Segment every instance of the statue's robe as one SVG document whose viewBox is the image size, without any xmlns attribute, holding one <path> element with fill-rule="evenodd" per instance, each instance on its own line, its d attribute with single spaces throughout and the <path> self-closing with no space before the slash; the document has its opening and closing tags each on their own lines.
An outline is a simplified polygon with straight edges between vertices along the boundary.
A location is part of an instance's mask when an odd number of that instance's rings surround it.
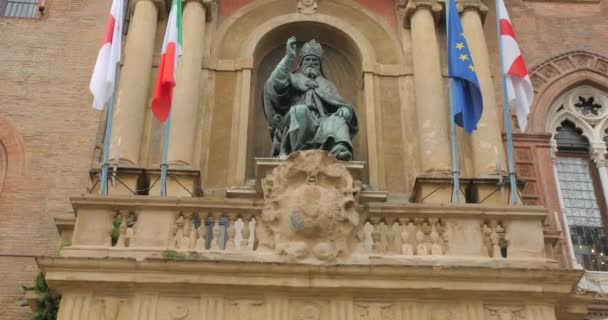
<svg viewBox="0 0 608 320">
<path fill-rule="evenodd" d="M 335 85 L 322 75 L 312 79 L 300 72 L 296 73 L 290 73 L 283 63 L 280 63 L 265 84 L 263 95 L 263 103 L 265 115 L 270 125 L 271 137 L 273 141 L 273 156 L 290 153 L 297 150 L 322 149 L 331 152 L 335 147 L 340 145 L 345 146 L 353 154 L 352 137 L 358 132 L 358 121 L 353 107 L 346 102 L 339 94 Z M 346 118 L 335 114 L 342 107 L 349 111 Z M 316 83 L 316 87 L 307 85 L 312 81 Z"/>
</svg>

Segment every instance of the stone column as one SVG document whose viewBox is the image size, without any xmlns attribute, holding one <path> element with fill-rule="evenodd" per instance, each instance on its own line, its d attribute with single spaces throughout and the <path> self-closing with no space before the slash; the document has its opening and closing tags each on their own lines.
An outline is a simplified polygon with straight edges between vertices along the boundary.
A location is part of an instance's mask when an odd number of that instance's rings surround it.
<svg viewBox="0 0 608 320">
<path fill-rule="evenodd" d="M 438 43 L 433 14 L 441 11 L 441 6 L 434 0 L 411 0 L 407 3 L 405 22 L 411 28 L 414 75 L 419 144 L 421 159 L 421 168 L 424 175 L 451 175 L 451 156 L 447 102 L 444 92 L 444 83 L 442 78 Z"/>
<path fill-rule="evenodd" d="M 172 123 L 170 133 L 168 159 L 169 163 L 175 165 L 192 165 L 193 159 L 193 154 L 201 93 L 200 87 L 202 62 L 204 50 L 206 12 L 211 1 L 207 0 L 186 0 L 183 12 L 183 54 L 179 62 L 171 116 Z"/>
<path fill-rule="evenodd" d="M 607 149 L 603 144 L 602 146 L 594 147 L 592 153 L 593 160 L 599 172 L 604 199 L 608 200 L 608 160 L 606 159 Z"/>
<path fill-rule="evenodd" d="M 464 31 L 474 63 L 477 76 L 480 84 L 483 97 L 484 108 L 481 120 L 478 125 L 478 129 L 472 134 L 472 145 L 474 169 L 475 177 L 497 176 L 497 162 L 496 149 L 498 152 L 498 156 L 502 164 L 506 164 L 504 146 L 502 141 L 501 126 L 499 120 L 495 92 L 495 88 L 492 80 L 488 49 L 485 39 L 482 21 L 482 17 L 487 12 L 487 8 L 479 0 L 475 0 L 462 4 L 464 7 L 461 18 Z"/>
<path fill-rule="evenodd" d="M 139 164 L 139 152 L 143 134 L 145 110 L 148 106 L 149 89 L 151 75 L 158 15 L 160 4 L 159 0 L 132 0 L 133 15 L 130 24 L 124 51 L 123 62 L 120 78 L 115 109 L 113 117 L 113 127 L 111 140 L 110 159 L 120 158 L 121 163 L 135 166 Z"/>
</svg>

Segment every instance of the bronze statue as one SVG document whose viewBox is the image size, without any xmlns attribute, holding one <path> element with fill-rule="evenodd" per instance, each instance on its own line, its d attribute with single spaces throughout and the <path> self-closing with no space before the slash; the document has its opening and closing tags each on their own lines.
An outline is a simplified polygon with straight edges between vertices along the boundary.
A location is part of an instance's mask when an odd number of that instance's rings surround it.
<svg viewBox="0 0 608 320">
<path fill-rule="evenodd" d="M 269 123 L 270 133 L 273 145 L 272 156 L 286 155 L 296 150 L 321 149 L 335 155 L 338 160 L 350 161 L 353 157 L 352 137 L 358 132 L 358 121 L 353 107 L 340 96 L 335 85 L 324 76 L 321 60 L 323 52 L 321 45 L 314 39 L 303 46 L 300 53 L 301 58 L 299 68 L 295 73 L 289 72 L 296 58 L 296 37 L 290 37 L 287 42 L 285 56 L 275 68 L 265 85 L 263 95 L 263 105 L 266 118 Z"/>
</svg>

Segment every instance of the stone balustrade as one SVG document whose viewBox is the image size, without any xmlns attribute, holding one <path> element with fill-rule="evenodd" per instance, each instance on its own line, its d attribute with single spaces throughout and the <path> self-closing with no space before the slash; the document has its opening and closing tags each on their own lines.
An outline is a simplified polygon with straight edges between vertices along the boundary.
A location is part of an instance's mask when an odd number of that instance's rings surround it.
<svg viewBox="0 0 608 320">
<path fill-rule="evenodd" d="M 490 207 L 474 205 L 452 206 L 385 203 L 368 203 L 359 208 L 360 215 L 353 225 L 352 241 L 342 241 L 336 238 L 338 254 L 325 259 L 317 251 L 325 248 L 312 246 L 311 256 L 286 246 L 289 240 L 279 231 L 270 236 L 266 233 L 271 220 L 264 216 L 264 200 L 153 197 L 145 196 L 128 196 L 106 197 L 88 195 L 70 199 L 77 214 L 71 245 L 62 250 L 62 256 L 95 258 L 106 257 L 131 257 L 139 260 L 148 258 L 221 260 L 275 262 L 370 264 L 497 265 L 529 267 L 534 266 L 558 266 L 555 261 L 547 258 L 543 230 L 544 209 L 537 207 Z M 281 224 L 273 227 L 291 229 L 293 225 Z M 337 227 L 327 224 L 328 231 Z"/>
</svg>

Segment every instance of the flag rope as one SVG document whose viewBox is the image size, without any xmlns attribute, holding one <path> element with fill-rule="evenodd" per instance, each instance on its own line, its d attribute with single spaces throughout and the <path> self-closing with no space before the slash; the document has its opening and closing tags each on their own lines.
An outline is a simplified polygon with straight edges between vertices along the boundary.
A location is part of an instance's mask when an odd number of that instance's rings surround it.
<svg viewBox="0 0 608 320">
<path fill-rule="evenodd" d="M 502 85 L 503 107 L 503 115 L 504 119 L 507 143 L 507 152 L 510 187 L 511 202 L 512 206 L 517 204 L 517 185 L 514 166 L 513 147 L 512 131 L 511 127 L 510 108 L 507 95 L 506 78 L 504 70 L 504 61 L 501 35 L 500 12 L 499 10 L 500 6 L 498 0 L 495 1 L 496 8 L 497 32 L 498 37 L 500 64 L 500 70 Z M 500 171 L 499 175 L 503 175 Z"/>
<path fill-rule="evenodd" d="M 457 204 L 460 204 L 460 191 L 459 170 L 458 151 L 456 135 L 456 129 L 454 113 L 455 110 L 453 100 L 454 100 L 453 91 L 453 79 L 449 76 L 448 82 L 450 113 L 450 128 L 451 142 L 452 164 L 453 189 L 452 192 L 452 201 Z M 447 0 L 446 3 L 445 9 L 446 17 L 446 33 L 450 33 L 448 21 L 449 17 L 449 6 Z M 446 38 L 449 46 L 449 41 L 450 37 L 448 35 Z"/>
</svg>

